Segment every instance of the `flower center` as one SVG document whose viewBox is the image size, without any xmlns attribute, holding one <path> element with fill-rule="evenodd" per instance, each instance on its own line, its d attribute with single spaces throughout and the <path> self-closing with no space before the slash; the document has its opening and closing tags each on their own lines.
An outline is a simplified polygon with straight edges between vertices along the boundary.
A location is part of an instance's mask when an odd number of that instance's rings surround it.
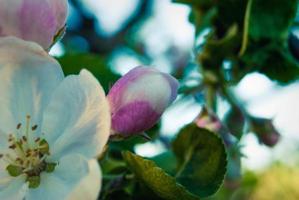
<svg viewBox="0 0 299 200">
<path fill-rule="evenodd" d="M 9 144 L 7 153 L 3 154 L 0 153 L 0 159 L 4 161 L 7 165 L 6 169 L 11 176 L 16 177 L 20 175 L 25 174 L 29 183 L 29 188 L 35 188 L 39 186 L 40 182 L 40 176 L 41 172 L 45 171 L 50 173 L 54 171 L 56 163 L 47 163 L 45 160 L 48 155 L 50 155 L 49 146 L 48 142 L 46 140 L 39 137 L 35 137 L 34 134 L 38 127 L 38 125 L 31 126 L 30 119 L 32 118 L 28 115 L 26 118 L 26 124 L 24 128 L 20 122 L 16 127 L 16 132 L 13 134 L 9 134 L 8 139 L 8 144 Z"/>
</svg>

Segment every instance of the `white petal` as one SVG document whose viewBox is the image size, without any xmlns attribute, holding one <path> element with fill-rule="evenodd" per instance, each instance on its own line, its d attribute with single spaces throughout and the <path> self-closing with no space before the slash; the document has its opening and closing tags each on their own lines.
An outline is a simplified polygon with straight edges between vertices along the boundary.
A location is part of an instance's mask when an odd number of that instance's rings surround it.
<svg viewBox="0 0 299 200">
<path fill-rule="evenodd" d="M 159 113 L 162 113 L 169 104 L 169 101 L 171 97 L 171 91 L 172 91 L 167 79 L 160 73 L 149 73 L 145 75 L 140 77 L 136 80 L 136 81 L 129 84 L 124 94 L 123 100 L 123 104 L 127 104 L 136 100 L 149 102 L 154 110 Z"/>
<path fill-rule="evenodd" d="M 97 160 L 94 159 L 89 161 L 89 171 L 90 169 L 88 176 L 84 178 L 70 195 L 67 199 L 70 200 L 83 200 L 81 199 L 88 200 L 95 200 L 98 198 L 101 187 L 102 180 L 102 176 L 100 167 L 97 161 Z"/>
<path fill-rule="evenodd" d="M 8 139 L 7 134 L 3 133 L 0 128 L 0 153 L 3 154 L 4 152 L 5 151 L 6 151 L 9 145 L 8 144 Z"/>
<path fill-rule="evenodd" d="M 89 71 L 83 70 L 79 76 L 70 76 L 65 79 L 53 94 L 51 101 L 44 114 L 44 118 L 42 130 L 45 134 L 45 137 L 50 146 L 51 157 L 54 161 L 58 159 L 62 156 L 71 153 L 78 153 L 90 158 L 92 158 L 101 153 L 104 146 L 108 140 L 110 128 L 110 115 L 108 103 L 103 90 L 98 82 Z"/>
<path fill-rule="evenodd" d="M 63 157 L 52 173 L 47 173 L 45 172 L 41 174 L 41 182 L 38 188 L 34 189 L 29 189 L 29 190 L 26 196 L 26 200 L 62 200 L 66 198 L 69 194 L 80 182 L 84 177 L 88 175 L 89 170 L 88 167 L 88 163 L 86 159 L 81 156 L 77 154 L 73 155 L 70 155 Z"/>
<path fill-rule="evenodd" d="M 24 197 L 26 192 L 27 192 L 28 188 L 27 184 L 25 184 L 25 181 L 26 177 L 24 176 L 20 176 L 16 178 L 12 178 L 11 181 L 10 181 L 5 184 L 0 184 L 0 199 L 3 200 L 23 200 Z"/>
<path fill-rule="evenodd" d="M 0 188 L 1 186 L 1 185 L 6 184 L 10 181 L 11 181 L 11 177 L 12 178 L 8 173 L 6 169 L 6 168 L 8 164 L 2 159 L 0 159 Z"/>
<path fill-rule="evenodd" d="M 25 124 L 26 115 L 31 115 L 32 119 L 31 120 L 32 124 L 40 124 L 42 110 L 48 103 L 50 96 L 53 91 L 63 79 L 63 73 L 59 64 L 53 59 L 39 46 L 33 43 L 24 41 L 13 37 L 8 37 L 0 39 L 0 89 L 1 93 L 0 98 L 0 128 L 5 134 L 15 132 L 16 125 L 19 123 Z"/>
</svg>

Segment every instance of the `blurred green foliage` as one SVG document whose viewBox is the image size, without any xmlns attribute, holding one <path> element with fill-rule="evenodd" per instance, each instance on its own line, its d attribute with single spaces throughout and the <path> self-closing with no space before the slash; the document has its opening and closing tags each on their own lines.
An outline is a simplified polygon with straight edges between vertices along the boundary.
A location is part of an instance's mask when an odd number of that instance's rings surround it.
<svg viewBox="0 0 299 200">
<path fill-rule="evenodd" d="M 207 38 L 205 43 L 202 49 L 199 53 L 199 59 L 203 72 L 208 71 L 212 71 L 220 82 L 221 85 L 226 80 L 223 76 L 223 72 L 222 65 L 225 60 L 231 61 L 233 65 L 230 82 L 236 83 L 249 72 L 258 71 L 266 75 L 271 79 L 283 83 L 288 83 L 297 79 L 299 75 L 299 67 L 297 62 L 295 61 L 288 48 L 287 42 L 289 31 L 297 11 L 298 0 L 284 1 L 280 0 L 223 0 L 219 1 L 215 0 L 192 1 L 184 0 L 177 0 L 176 2 L 186 3 L 192 6 L 192 15 L 191 19 L 199 33 L 204 27 L 212 30 Z M 202 19 L 209 19 L 207 26 L 207 21 L 202 21 Z M 214 14 L 210 17 L 212 9 Z"/>
<path fill-rule="evenodd" d="M 61 57 L 57 58 L 60 63 L 65 74 L 66 75 L 74 74 L 78 74 L 82 69 L 86 69 L 90 71 L 99 81 L 103 87 L 106 92 L 108 92 L 109 88 L 117 81 L 120 76 L 115 74 L 111 70 L 107 65 L 107 61 L 106 59 L 94 54 L 88 53 L 76 53 L 72 54 L 66 54 Z"/>
</svg>

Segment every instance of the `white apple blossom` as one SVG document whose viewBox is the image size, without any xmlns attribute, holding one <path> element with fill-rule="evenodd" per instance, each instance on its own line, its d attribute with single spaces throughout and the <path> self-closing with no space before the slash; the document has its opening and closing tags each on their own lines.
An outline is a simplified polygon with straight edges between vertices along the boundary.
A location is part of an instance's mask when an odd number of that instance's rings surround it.
<svg viewBox="0 0 299 200">
<path fill-rule="evenodd" d="M 110 115 L 109 106 L 102 88 L 96 79 L 87 70 L 82 70 L 79 75 L 64 76 L 60 65 L 52 58 L 37 44 L 10 37 L 0 39 L 0 148 L 0 200 L 56 200 L 71 199 L 72 193 L 77 191 L 80 184 L 88 184 L 85 179 L 91 176 L 90 172 L 97 176 L 99 181 L 101 177 L 99 169 L 92 160 L 101 153 L 108 139 L 110 130 Z M 88 191 L 88 185 L 82 186 L 83 192 Z M 98 191 L 89 198 L 96 198 Z M 100 188 L 100 182 L 97 182 L 98 188 Z"/>
</svg>

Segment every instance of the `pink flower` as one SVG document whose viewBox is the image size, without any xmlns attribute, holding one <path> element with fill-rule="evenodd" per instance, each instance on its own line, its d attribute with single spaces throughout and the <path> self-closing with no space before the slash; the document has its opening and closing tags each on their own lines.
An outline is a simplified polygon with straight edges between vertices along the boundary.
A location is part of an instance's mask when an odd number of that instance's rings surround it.
<svg viewBox="0 0 299 200">
<path fill-rule="evenodd" d="M 18 37 L 25 40 L 32 41 L 40 44 L 44 49 L 48 49 L 54 42 L 54 39 L 57 34 L 61 33 L 65 25 L 66 21 L 68 7 L 67 4 L 67 0 L 1 0 L 0 5 L 0 36 L 13 36 Z"/>
<path fill-rule="evenodd" d="M 142 67 L 137 67 L 130 71 L 114 84 L 108 95 L 108 99 L 111 107 L 112 121 L 112 135 L 120 135 L 124 137 L 127 137 L 131 135 L 140 133 L 153 127 L 167 107 L 176 99 L 178 86 L 179 85 L 177 80 L 168 74 L 162 73 L 155 69 L 148 67 L 140 66 Z"/>
</svg>

